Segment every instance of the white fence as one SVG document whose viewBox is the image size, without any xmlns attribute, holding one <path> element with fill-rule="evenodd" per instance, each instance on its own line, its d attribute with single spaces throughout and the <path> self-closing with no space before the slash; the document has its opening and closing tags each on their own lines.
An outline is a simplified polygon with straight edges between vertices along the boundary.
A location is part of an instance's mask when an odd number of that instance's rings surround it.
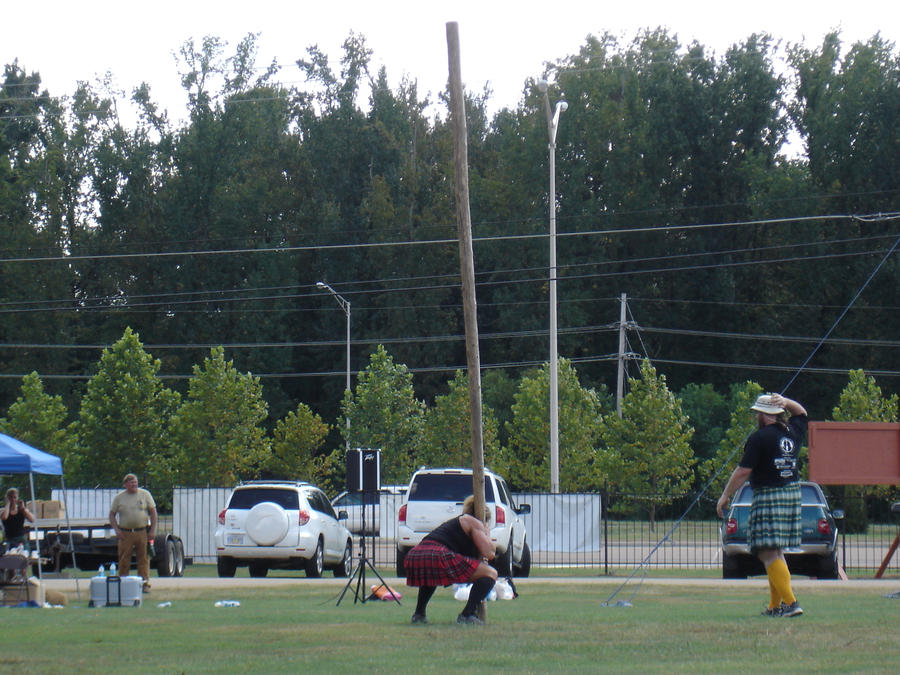
<svg viewBox="0 0 900 675">
<path fill-rule="evenodd" d="M 524 517 L 528 541 L 534 556 L 539 559 L 545 554 L 572 556 L 597 554 L 601 549 L 601 519 L 600 496 L 595 494 L 564 494 L 525 493 L 512 495 L 515 503 L 529 503 L 533 511 Z M 231 488 L 174 488 L 171 529 L 184 543 L 185 555 L 197 563 L 215 563 L 215 554 L 214 535 L 218 513 L 226 506 Z M 53 491 L 53 499 L 64 501 L 69 518 L 106 518 L 110 504 L 118 489 L 69 489 Z M 384 549 L 391 551 L 397 535 L 397 513 L 404 500 L 404 495 L 380 493 L 379 538 Z"/>
</svg>

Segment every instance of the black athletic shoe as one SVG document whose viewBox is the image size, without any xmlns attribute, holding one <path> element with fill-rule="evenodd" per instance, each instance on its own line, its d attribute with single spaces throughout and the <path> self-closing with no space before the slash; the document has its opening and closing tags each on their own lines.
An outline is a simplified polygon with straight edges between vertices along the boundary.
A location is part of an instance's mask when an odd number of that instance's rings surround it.
<svg viewBox="0 0 900 675">
<path fill-rule="evenodd" d="M 460 624 L 485 625 L 485 622 L 474 614 L 470 615 L 459 614 L 457 618 L 457 623 Z"/>
<path fill-rule="evenodd" d="M 773 608 L 768 607 L 760 614 L 768 617 L 781 617 L 784 605 L 783 603 L 777 607 Z"/>
<path fill-rule="evenodd" d="M 411 621 L 412 624 L 428 624 L 428 621 L 425 615 L 423 614 L 414 613 L 412 616 Z"/>
<path fill-rule="evenodd" d="M 794 602 L 789 605 L 782 603 L 781 608 L 781 612 L 780 616 L 788 618 L 798 616 L 803 614 L 803 609 L 799 606 L 799 602 L 795 600 Z"/>
</svg>

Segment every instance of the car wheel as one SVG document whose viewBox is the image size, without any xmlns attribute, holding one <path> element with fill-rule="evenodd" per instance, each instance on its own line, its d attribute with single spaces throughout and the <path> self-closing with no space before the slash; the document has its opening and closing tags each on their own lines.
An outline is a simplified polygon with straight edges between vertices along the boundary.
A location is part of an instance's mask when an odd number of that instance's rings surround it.
<svg viewBox="0 0 900 675">
<path fill-rule="evenodd" d="M 352 542 L 348 538 L 345 548 L 344 554 L 339 564 L 333 570 L 335 577 L 347 577 L 351 574 L 353 561 L 352 560 Z"/>
<path fill-rule="evenodd" d="M 837 579 L 839 576 L 839 567 L 837 557 L 837 551 L 835 550 L 829 555 L 820 557 L 817 562 L 816 577 L 823 579 Z"/>
<path fill-rule="evenodd" d="M 324 567 L 324 559 L 323 548 L 321 539 L 319 539 L 315 550 L 312 557 L 307 562 L 305 568 L 307 578 L 320 578 L 322 575 Z"/>
<path fill-rule="evenodd" d="M 250 577 L 258 578 L 262 578 L 266 577 L 269 569 L 265 563 L 260 563 L 256 562 L 254 563 L 250 563 L 248 567 Z"/>
<path fill-rule="evenodd" d="M 229 578 L 235 576 L 236 568 L 236 564 L 231 558 L 219 557 L 217 560 L 217 572 L 218 576 L 223 578 L 227 577 Z"/>
<path fill-rule="evenodd" d="M 747 578 L 747 572 L 743 567 L 740 562 L 732 556 L 730 556 L 723 551 L 722 556 L 722 577 L 728 579 Z"/>
<path fill-rule="evenodd" d="M 514 567 L 515 572 L 517 577 L 528 577 L 530 573 L 531 563 L 531 555 L 530 548 L 526 540 L 523 545 L 523 549 L 521 559 L 518 566 Z"/>
<path fill-rule="evenodd" d="M 502 555 L 495 557 L 491 564 L 498 572 L 501 577 L 511 577 L 513 573 L 512 564 L 512 538 L 511 538 L 506 550 Z"/>
<path fill-rule="evenodd" d="M 396 556 L 396 572 L 398 577 L 406 577 L 405 564 L 405 558 L 408 551 L 403 549 L 398 548 Z"/>
</svg>

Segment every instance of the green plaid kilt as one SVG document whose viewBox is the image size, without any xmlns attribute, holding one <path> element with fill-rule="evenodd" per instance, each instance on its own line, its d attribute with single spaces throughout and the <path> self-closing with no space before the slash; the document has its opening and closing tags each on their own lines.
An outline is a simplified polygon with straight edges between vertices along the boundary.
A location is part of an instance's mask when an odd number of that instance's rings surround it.
<svg viewBox="0 0 900 675">
<path fill-rule="evenodd" d="M 782 549 L 800 545 L 802 532 L 801 519 L 801 490 L 798 482 L 779 487 L 762 487 L 754 490 L 753 498 L 750 510 L 748 526 L 749 530 L 749 545 L 752 552 L 762 549 Z"/>
</svg>

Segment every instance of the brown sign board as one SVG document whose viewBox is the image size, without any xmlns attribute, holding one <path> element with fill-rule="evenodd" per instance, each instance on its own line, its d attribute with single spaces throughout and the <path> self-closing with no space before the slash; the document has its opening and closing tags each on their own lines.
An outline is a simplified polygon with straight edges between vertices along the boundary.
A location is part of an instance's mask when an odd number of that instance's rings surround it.
<svg viewBox="0 0 900 675">
<path fill-rule="evenodd" d="M 852 422 L 809 422 L 809 480 L 822 484 L 847 485 L 900 485 L 900 423 Z"/>
</svg>

